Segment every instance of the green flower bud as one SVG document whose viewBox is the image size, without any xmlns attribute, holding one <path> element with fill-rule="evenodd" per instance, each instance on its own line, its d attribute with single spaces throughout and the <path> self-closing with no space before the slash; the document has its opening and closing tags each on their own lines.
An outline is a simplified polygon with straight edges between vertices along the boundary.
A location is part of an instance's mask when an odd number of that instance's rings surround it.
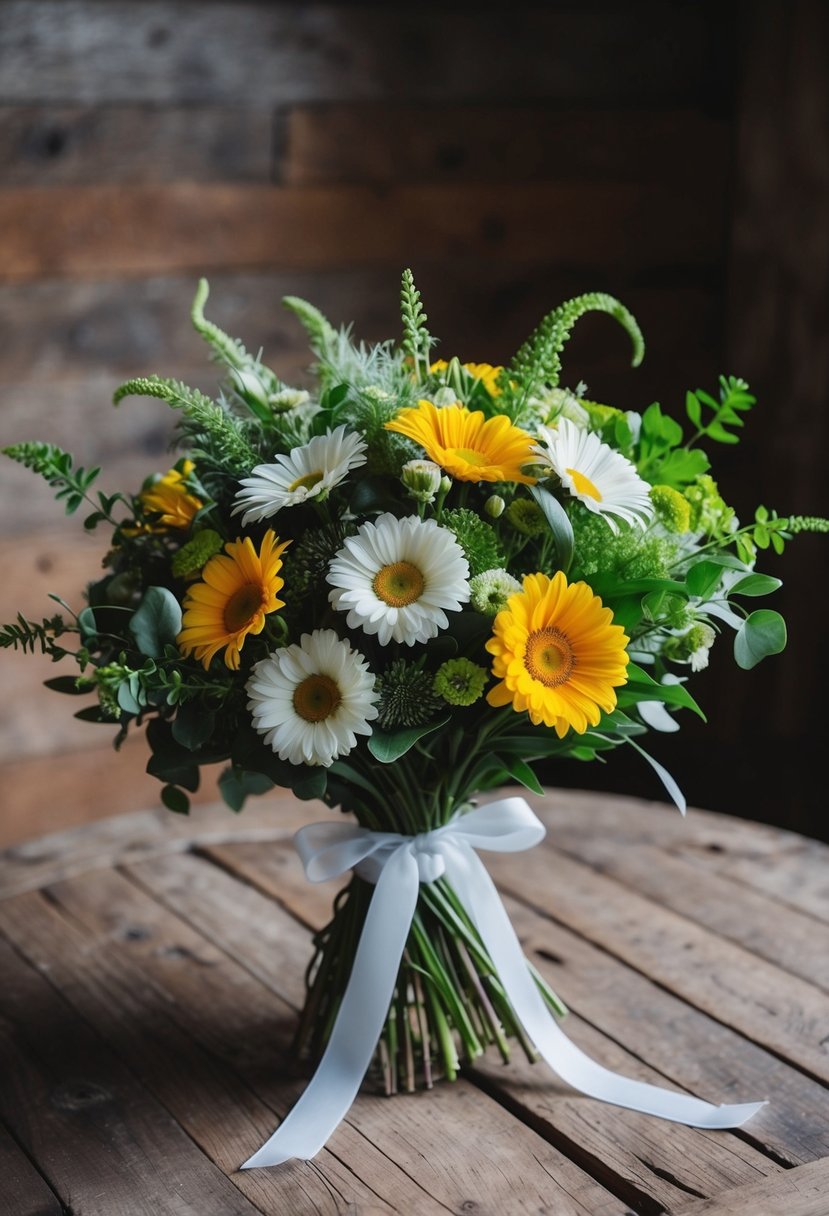
<svg viewBox="0 0 829 1216">
<path fill-rule="evenodd" d="M 439 466 L 431 461 L 423 459 L 413 459 L 404 464 L 401 471 L 401 480 L 411 496 L 420 502 L 429 503 L 433 502 L 441 485 L 442 474 Z"/>
<path fill-rule="evenodd" d="M 499 518 L 504 511 L 506 505 L 504 499 L 499 495 L 493 494 L 486 499 L 483 509 L 488 516 L 493 519 Z"/>
<path fill-rule="evenodd" d="M 475 611 L 492 618 L 505 608 L 510 596 L 521 591 L 521 584 L 503 568 L 493 568 L 476 575 L 470 581 L 470 601 Z"/>
<path fill-rule="evenodd" d="M 532 500 L 528 498 L 515 498 L 506 509 L 506 518 L 515 530 L 526 536 L 533 536 L 542 534 L 548 526 L 545 515 L 540 507 Z"/>
<path fill-rule="evenodd" d="M 435 675 L 433 685 L 434 691 L 450 705 L 464 707 L 470 706 L 481 697 L 488 678 L 488 671 L 466 658 L 462 657 L 445 661 Z"/>
<path fill-rule="evenodd" d="M 690 505 L 686 498 L 677 490 L 667 485 L 656 485 L 651 488 L 650 497 L 654 507 L 657 520 L 664 526 L 667 531 L 674 533 L 684 533 L 690 530 L 691 514 Z"/>
</svg>

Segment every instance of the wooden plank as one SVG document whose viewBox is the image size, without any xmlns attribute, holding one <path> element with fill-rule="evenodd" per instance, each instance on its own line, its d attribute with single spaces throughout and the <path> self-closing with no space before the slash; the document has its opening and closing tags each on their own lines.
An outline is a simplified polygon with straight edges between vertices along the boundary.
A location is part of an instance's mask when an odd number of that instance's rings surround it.
<svg viewBox="0 0 829 1216">
<path fill-rule="evenodd" d="M 488 867 L 505 891 L 567 925 L 723 1023 L 778 1054 L 818 1079 L 829 1081 L 829 1061 L 822 1041 L 826 1034 L 827 1000 L 817 988 L 761 959 L 741 947 L 721 939 L 688 920 L 641 897 L 629 889 L 554 850 L 551 845 L 543 845 L 524 856 L 519 876 L 499 855 L 492 855 Z"/>
<path fill-rule="evenodd" d="M 776 1177 L 773 1181 L 741 1187 L 705 1201 L 684 1205 L 676 1210 L 675 1216 L 753 1216 L 762 1211 L 785 1211 L 788 1216 L 825 1216 L 829 1205 L 829 1160 L 825 1159 L 803 1165 Z"/>
<path fill-rule="evenodd" d="M 172 183 L 166 186 L 18 188 L 0 192 L 0 227 L 16 234 L 0 251 L 0 273 L 11 282 L 56 275 L 104 278 L 253 267 L 286 270 L 332 270 L 364 265 L 394 268 L 423 259 L 483 258 L 534 266 L 556 261 L 610 273 L 625 268 L 650 269 L 718 260 L 724 239 L 722 208 L 715 191 L 698 195 L 678 187 L 614 183 L 598 185 L 413 185 L 380 192 L 364 186 L 284 188 L 254 185 Z"/>
<path fill-rule="evenodd" d="M 673 856 L 662 849 L 642 843 L 627 847 L 604 835 L 591 833 L 577 847 L 563 847 L 560 838 L 555 843 L 562 851 L 652 900 L 709 929 L 720 937 L 738 943 L 751 952 L 825 990 L 829 990 L 829 927 L 794 909 L 779 906 L 770 919 L 768 898 L 760 893 Z"/>
<path fill-rule="evenodd" d="M 67 186 L 105 182 L 135 185 L 179 180 L 200 181 L 270 181 L 274 118 L 268 109 L 214 106 L 165 107 L 161 109 L 132 105 L 112 107 L 90 106 L 0 106 L 0 153 L 4 186 Z"/>
<path fill-rule="evenodd" d="M 54 1193 L 5 1128 L 0 1125 L 0 1200 L 3 1206 L 4 1216 L 64 1216 L 65 1210 Z"/>
<path fill-rule="evenodd" d="M 560 844 L 564 851 L 578 850 L 586 837 L 612 837 L 624 847 L 653 844 L 709 873 L 713 873 L 762 893 L 763 897 L 797 909 L 822 921 L 829 921 L 829 882 L 826 877 L 829 852 L 827 845 L 780 828 L 746 821 L 729 815 L 715 814 L 693 809 L 684 821 L 671 808 L 616 795 L 586 794 L 575 791 L 549 791 L 540 812 L 548 826 L 553 843 Z"/>
<path fill-rule="evenodd" d="M 308 930 L 301 930 L 296 921 L 257 892 L 194 857 L 182 856 L 130 867 L 129 873 L 174 913 L 185 918 L 247 967 L 260 981 L 297 1006 L 303 1001 Z M 663 1198 L 683 1196 L 683 1187 L 669 1184 L 659 1176 L 659 1160 L 668 1148 L 652 1154 L 658 1171 L 653 1173 L 629 1150 L 638 1133 L 614 1127 L 620 1112 L 608 1116 L 609 1122 L 591 1138 L 585 1131 L 584 1101 L 560 1102 L 556 1093 L 555 1109 L 551 1113 L 548 1089 L 538 1093 L 545 1117 L 534 1117 L 530 1123 L 568 1156 L 584 1162 L 591 1173 L 599 1172 L 600 1180 L 635 1206 L 647 1195 Z M 737 1146 L 736 1153 L 705 1144 L 700 1147 L 703 1159 L 710 1157 L 726 1176 L 752 1177 L 768 1165 L 755 1151 Z M 323 923 L 330 913 L 330 891 L 322 887 L 309 895 L 316 925 Z M 510 1085 L 503 1080 L 504 1069 L 495 1063 L 488 1074 L 501 1102 Z M 78 883 L 68 910 L 79 916 L 77 898 L 83 898 L 84 888 Z M 586 1139 L 603 1147 L 592 1154 L 577 1146 Z M 292 894 L 276 883 L 277 897 L 293 904 Z M 679 1157 L 678 1142 L 683 1142 L 683 1132 L 675 1132 L 674 1154 Z M 610 1145 L 617 1131 L 625 1148 Z M 308 902 L 299 909 L 304 918 L 310 913 Z M 678 1160 L 670 1167 L 680 1174 L 684 1171 Z M 613 1168 L 601 1167 L 602 1152 Z M 452 1107 L 456 1099 L 445 1096 L 442 1101 Z M 110 897 L 104 905 L 109 910 L 116 904 Z M 457 1118 L 468 1119 L 461 1105 Z M 268 848 L 266 856 L 285 852 Z M 434 1092 L 456 1091 L 447 1085 Z M 377 1134 L 367 1128 L 365 1133 L 375 1140 Z M 278 866 L 284 876 L 292 868 Z M 117 910 L 106 914 L 117 920 Z M 515 1101 L 505 1104 L 515 1112 Z M 527 1118 L 523 1108 L 518 1117 Z M 685 1130 L 693 1141 L 695 1133 Z M 57 897 L 64 899 L 63 887 Z"/>
<path fill-rule="evenodd" d="M 34 893 L 3 905 L 2 921 L 20 949 L 49 970 L 50 980 L 125 1058 L 140 1049 L 143 1082 L 162 1100 L 197 1143 L 227 1171 L 273 1128 L 260 1125 L 268 1112 L 232 1109 L 240 1088 L 231 1075 L 238 1068 L 246 1084 L 282 1113 L 293 1096 L 266 1079 L 284 1077 L 291 1028 L 274 999 L 249 974 L 120 876 L 107 872 L 50 889 L 50 904 Z M 378 1097 L 357 1100 L 343 1131 L 312 1166 L 298 1162 L 288 1171 L 242 1174 L 233 1181 L 258 1204 L 286 1214 L 300 1210 L 301 1187 L 323 1212 L 341 1210 L 330 1203 L 332 1191 L 356 1206 L 379 1194 L 389 1205 L 379 1210 L 417 1211 L 425 1193 L 424 1210 L 460 1210 L 467 1195 L 485 1191 L 495 1203 L 513 1202 L 517 1211 L 535 1211 L 545 1196 L 565 1213 L 622 1215 L 624 1206 L 492 1101 L 463 1083 L 449 1093 L 420 1095 L 420 1101 L 391 1103 Z M 307 931 L 281 961 L 301 975 L 310 945 Z M 349 1178 L 336 1159 L 347 1161 L 359 1170 L 360 1178 Z M 177 883 L 189 885 L 187 857 Z M 213 904 L 221 910 L 223 890 L 215 890 Z M 293 1196 L 285 1185 L 296 1179 Z"/>
<path fill-rule="evenodd" d="M 0 1014 L 0 1052 L 3 1062 L 4 1085 L 0 1091 L 0 1112 L 20 1143 L 34 1157 L 65 1204 L 84 1194 L 83 1212 L 89 1216 L 109 1216 L 127 1212 L 132 1216 L 158 1216 L 158 1212 L 197 1211 L 207 1216 L 253 1216 L 258 1210 L 242 1197 L 230 1181 L 199 1152 L 178 1124 L 49 985 L 4 942 L 0 942 Z"/>
<path fill-rule="evenodd" d="M 539 104 L 452 104 L 412 105 L 386 101 L 331 105 L 296 105 L 286 113 L 283 152 L 276 168 L 279 180 L 295 186 L 366 182 L 387 185 L 415 182 L 572 181 L 646 181 L 653 182 L 725 179 L 730 151 L 730 122 L 723 117 L 693 110 L 568 108 L 564 110 Z"/>
<path fill-rule="evenodd" d="M 445 1210 L 351 1127 L 311 1165 L 297 1163 L 284 1169 L 236 1173 L 239 1165 L 269 1134 L 288 1108 L 298 1087 L 292 1080 L 290 1043 L 294 1012 L 201 938 L 118 875 L 99 871 L 92 881 L 78 880 L 50 889 L 50 904 L 37 893 L 4 904 L 2 920 L 18 949 L 49 974 L 50 981 L 128 1066 L 140 1068 L 141 1079 L 210 1160 L 214 1161 L 258 1210 L 284 1216 L 310 1209 L 332 1216 L 342 1210 L 337 1195 L 378 1214 L 421 1209 L 429 1213 Z"/>
<path fill-rule="evenodd" d="M 302 824 L 328 818 L 339 818 L 339 814 L 318 803 L 300 803 L 286 790 L 277 790 L 252 801 L 241 815 L 235 815 L 222 804 L 196 806 L 188 817 L 177 816 L 162 808 L 115 817 L 27 841 L 0 852 L 0 897 L 8 897 L 80 874 L 170 852 L 185 850 L 200 843 L 214 843 L 231 838 L 266 840 L 290 837 Z"/>
<path fill-rule="evenodd" d="M 826 1089 L 724 1025 L 717 1022 L 577 934 L 512 899 L 506 902 L 521 943 L 568 1005 L 605 1036 L 618 1043 L 665 1078 L 711 1101 L 774 1099 L 746 1130 L 752 1141 L 781 1160 L 795 1164 L 829 1153 L 829 1138 L 825 1119 Z M 305 882 L 292 848 L 275 844 L 257 850 L 240 841 L 226 847 L 210 846 L 204 851 L 230 871 L 282 903 L 307 924 L 316 927 L 327 920 L 334 884 L 319 886 Z M 196 923 L 229 950 L 246 950 L 242 927 L 256 916 L 254 897 L 244 896 L 248 903 L 239 905 L 239 928 L 210 912 L 208 879 L 202 880 Z M 148 867 L 142 879 L 176 911 L 181 888 L 167 883 L 162 868 Z M 270 969 L 266 958 L 257 973 L 265 983 Z M 512 861 L 523 878 L 526 857 Z M 531 896 L 534 887 L 523 883 L 524 893 Z M 187 891 L 194 893 L 197 884 L 192 877 Z M 549 886 L 551 872 L 548 868 L 543 882 Z"/>
<path fill-rule="evenodd" d="M 460 7 L 425 7 L 417 12 L 373 5 L 225 3 L 175 5 L 157 0 L 113 7 L 104 0 L 5 0 L 0 55 L 3 100 L 21 102 L 222 103 L 268 105 L 284 101 L 398 96 L 411 98 L 500 96 L 627 101 L 706 99 L 719 88 L 715 74 L 700 68 L 709 56 L 709 40 L 722 32 L 698 6 L 679 6 L 666 29 L 663 8 L 652 2 L 638 2 L 622 11 L 610 3 L 584 9 L 531 7 L 518 16 L 483 6 L 472 17 Z M 124 20 L 129 22 L 130 38 L 124 38 Z"/>
</svg>

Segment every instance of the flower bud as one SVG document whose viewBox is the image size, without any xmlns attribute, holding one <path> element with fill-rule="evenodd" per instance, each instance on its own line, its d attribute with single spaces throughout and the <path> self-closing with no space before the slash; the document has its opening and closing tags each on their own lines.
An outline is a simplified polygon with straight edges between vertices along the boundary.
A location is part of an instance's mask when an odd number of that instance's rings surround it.
<svg viewBox="0 0 829 1216">
<path fill-rule="evenodd" d="M 401 480 L 411 496 L 415 498 L 418 502 L 429 503 L 433 502 L 437 493 L 441 486 L 441 471 L 438 465 L 431 461 L 420 459 L 413 459 L 404 464 L 401 471 Z"/>
<path fill-rule="evenodd" d="M 484 503 L 483 510 L 490 518 L 495 519 L 499 518 L 505 510 L 505 500 L 497 494 L 493 494 L 488 497 Z"/>
</svg>

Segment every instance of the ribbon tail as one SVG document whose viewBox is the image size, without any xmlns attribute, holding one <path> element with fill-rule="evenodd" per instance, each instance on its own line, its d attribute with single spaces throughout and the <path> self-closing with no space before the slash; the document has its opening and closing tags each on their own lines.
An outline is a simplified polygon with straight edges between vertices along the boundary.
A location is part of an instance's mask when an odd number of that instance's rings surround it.
<svg viewBox="0 0 829 1216">
<path fill-rule="evenodd" d="M 350 976 L 326 1050 L 309 1085 L 273 1135 L 239 1168 L 246 1169 L 279 1164 L 291 1158 L 310 1159 L 317 1154 L 347 1113 L 356 1096 L 372 1058 L 387 1015 L 417 901 L 419 886 L 418 864 L 406 844 L 391 856 L 378 880 L 372 896 Z"/>
<path fill-rule="evenodd" d="M 445 850 L 447 875 L 475 924 L 516 1013 L 531 1039 L 551 1069 L 565 1082 L 583 1094 L 622 1107 L 691 1126 L 711 1129 L 739 1127 L 760 1110 L 767 1102 L 715 1106 L 702 1100 L 620 1075 L 595 1062 L 566 1037 L 546 1005 L 529 971 L 518 939 L 492 879 L 476 854 L 465 844 L 453 841 Z"/>
</svg>

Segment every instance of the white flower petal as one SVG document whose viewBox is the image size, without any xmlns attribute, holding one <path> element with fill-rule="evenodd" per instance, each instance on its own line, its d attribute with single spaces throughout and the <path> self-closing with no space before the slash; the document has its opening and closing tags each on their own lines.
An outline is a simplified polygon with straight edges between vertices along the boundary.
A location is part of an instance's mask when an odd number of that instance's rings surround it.
<svg viewBox="0 0 829 1216">
<path fill-rule="evenodd" d="M 339 756 L 347 754 L 356 744 L 356 734 L 371 734 L 370 722 L 378 716 L 374 678 L 363 656 L 353 649 L 332 630 L 318 630 L 301 636 L 300 643 L 276 651 L 255 665 L 246 687 L 254 727 L 278 756 L 289 763 L 328 766 Z M 312 675 L 324 675 L 336 685 L 340 700 L 327 717 L 311 722 L 297 711 L 294 694 L 299 685 Z"/>
<path fill-rule="evenodd" d="M 315 436 L 306 444 L 292 449 L 290 453 L 277 455 L 273 463 L 260 465 L 254 468 L 251 475 L 241 480 L 241 489 L 236 493 L 232 515 L 243 513 L 242 525 L 269 518 L 285 507 L 295 505 L 334 487 L 344 480 L 352 470 L 366 463 L 366 445 L 361 436 L 342 425 L 320 436 Z M 296 484 L 304 479 L 314 477 L 318 479 L 309 485 Z"/>
<path fill-rule="evenodd" d="M 332 587 L 328 599 L 335 609 L 348 612 L 348 628 L 361 628 L 370 635 L 376 635 L 381 645 L 388 645 L 391 640 L 408 645 L 427 641 L 449 625 L 446 611 L 458 611 L 469 598 L 469 566 L 453 532 L 439 526 L 434 520 L 423 520 L 414 515 L 400 519 L 386 512 L 373 522 L 366 522 L 354 537 L 349 537 L 330 563 L 327 578 Z M 395 563 L 407 563 L 415 567 L 423 580 L 423 587 L 416 599 L 401 605 L 392 605 L 374 590 L 378 574 Z"/>
</svg>

